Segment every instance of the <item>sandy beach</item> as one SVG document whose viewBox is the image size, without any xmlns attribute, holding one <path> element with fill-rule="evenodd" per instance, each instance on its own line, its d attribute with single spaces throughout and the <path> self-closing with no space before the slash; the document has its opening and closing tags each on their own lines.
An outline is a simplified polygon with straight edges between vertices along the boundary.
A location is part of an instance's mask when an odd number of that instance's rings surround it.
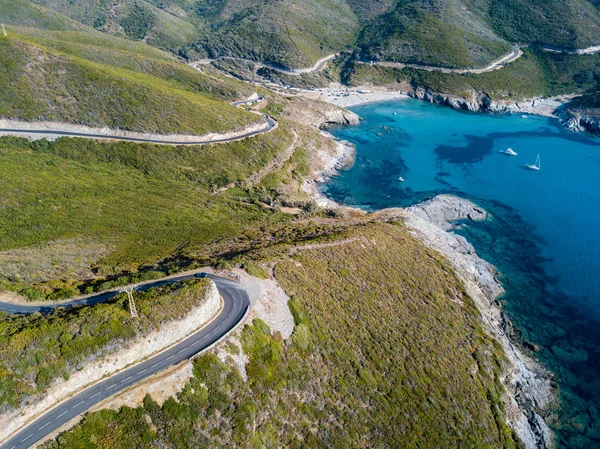
<svg viewBox="0 0 600 449">
<path fill-rule="evenodd" d="M 326 102 L 341 107 L 346 108 L 362 104 L 410 98 L 405 91 L 393 91 L 380 87 L 368 87 L 348 88 L 340 85 L 331 87 L 312 90 L 301 90 L 301 94 L 305 97 Z"/>
</svg>

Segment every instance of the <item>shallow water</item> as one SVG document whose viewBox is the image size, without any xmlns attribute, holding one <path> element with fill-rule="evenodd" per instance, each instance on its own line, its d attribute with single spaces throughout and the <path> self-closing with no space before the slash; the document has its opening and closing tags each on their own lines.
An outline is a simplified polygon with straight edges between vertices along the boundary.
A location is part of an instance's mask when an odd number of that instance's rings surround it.
<svg viewBox="0 0 600 449">
<path fill-rule="evenodd" d="M 386 103 L 370 104 L 353 108 L 363 119 L 361 126 L 332 129 L 332 134 L 357 144 L 357 156 L 355 166 L 321 187 L 327 196 L 341 203 L 370 210 L 396 206 L 407 206 L 439 193 L 454 193 L 473 200 L 492 213 L 494 219 L 481 223 L 469 223 L 459 231 L 473 243 L 479 254 L 497 266 L 507 293 L 502 299 L 503 306 L 525 339 L 539 346 L 537 355 L 556 374 L 562 407 L 548 417 L 561 447 L 586 448 L 600 447 L 600 223 L 600 139 L 565 131 L 556 120 L 532 116 L 471 114 L 414 100 L 403 100 Z M 540 153 L 542 170 L 538 172 L 525 169 L 524 164 L 532 164 Z M 511 146 L 519 155 L 511 157 L 498 152 Z"/>
</svg>

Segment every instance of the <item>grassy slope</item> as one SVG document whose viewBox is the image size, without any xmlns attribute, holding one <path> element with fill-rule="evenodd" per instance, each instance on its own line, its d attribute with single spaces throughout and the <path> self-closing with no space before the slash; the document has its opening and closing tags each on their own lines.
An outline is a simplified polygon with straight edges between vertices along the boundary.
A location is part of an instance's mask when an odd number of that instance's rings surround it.
<svg viewBox="0 0 600 449">
<path fill-rule="evenodd" d="M 55 449 L 126 447 L 151 448 L 158 444 L 168 447 L 287 447 L 291 448 L 360 447 L 519 447 L 504 424 L 498 398 L 502 391 L 497 378 L 501 361 L 500 349 L 479 327 L 477 311 L 446 263 L 414 241 L 400 225 L 377 224 L 364 227 L 337 238 L 357 236 L 363 239 L 340 246 L 304 251 L 277 264 L 274 275 L 293 298 L 290 303 L 297 325 L 293 335 L 286 343 L 259 320 L 242 330 L 242 345 L 249 358 L 245 383 L 235 368 L 223 364 L 212 354 L 201 357 L 194 365 L 194 377 L 177 399 L 170 399 L 161 407 L 146 397 L 144 407 L 89 414 L 81 424 L 44 447 Z M 287 252 L 272 248 L 259 256 L 277 260 Z"/>
<path fill-rule="evenodd" d="M 30 120 L 49 120 L 148 132 L 199 134 L 240 129 L 250 123 L 258 121 L 257 117 L 232 107 L 224 101 L 214 100 L 218 93 L 233 95 L 234 88 L 226 89 L 223 80 L 212 80 L 195 73 L 188 67 L 180 69 L 160 59 L 145 60 L 146 56 L 122 51 L 115 46 L 104 47 L 96 45 L 63 43 L 62 47 L 50 39 L 49 44 L 67 51 L 63 52 L 48 48 L 11 30 L 8 38 L 0 37 L 0 60 L 4 69 L 0 77 L 0 115 L 10 118 Z M 156 77 L 142 72 L 149 67 L 163 69 Z M 172 74 L 180 74 L 179 83 L 171 81 Z"/>
<path fill-rule="evenodd" d="M 480 66 L 485 65 L 510 50 L 510 45 L 496 35 L 485 21 L 485 17 L 464 10 L 461 2 L 453 0 L 440 3 L 420 2 L 402 2 L 392 11 L 380 17 L 362 31 L 359 43 L 366 58 L 370 60 L 386 60 L 443 66 Z"/>
<path fill-rule="evenodd" d="M 7 24 L 33 27 L 33 26 L 45 29 L 56 30 L 83 30 L 87 28 L 84 25 L 77 21 L 62 15 L 52 10 L 47 9 L 24 0 L 0 0 L 0 12 L 3 23 Z"/>
<path fill-rule="evenodd" d="M 29 40 L 77 58 L 109 66 L 150 75 L 178 85 L 181 88 L 208 95 L 212 98 L 222 100 L 238 99 L 249 95 L 253 92 L 253 88 L 236 80 L 212 73 L 208 71 L 200 72 L 182 63 L 171 54 L 163 52 L 147 45 L 98 33 L 76 32 L 57 32 L 25 28 L 17 28 L 18 33 L 24 36 Z"/>
<path fill-rule="evenodd" d="M 208 284 L 205 280 L 193 280 L 136 293 L 136 302 L 139 318 L 132 321 L 127 304 L 127 296 L 123 293 L 107 303 L 91 307 L 82 307 L 70 311 L 58 310 L 46 318 L 40 315 L 4 317 L 0 322 L 0 379 L 0 410 L 4 411 L 20 405 L 28 397 L 44 392 L 58 378 L 68 378 L 71 373 L 84 366 L 89 361 L 111 352 L 117 347 L 158 329 L 164 323 L 183 318 L 191 309 L 203 301 Z"/>
<path fill-rule="evenodd" d="M 342 2 L 315 0 L 294 0 L 283 2 L 254 2 L 232 1 L 221 9 L 213 10 L 209 8 L 211 2 L 203 1 L 212 29 L 201 41 L 201 45 L 214 55 L 230 55 L 277 63 L 296 68 L 312 66 L 320 57 L 342 50 L 354 41 L 354 34 L 358 29 L 357 19 L 349 7 Z"/>
<path fill-rule="evenodd" d="M 123 0 L 119 2 L 93 1 L 43 0 L 34 0 L 30 3 L 35 3 L 41 9 L 49 9 L 65 17 L 69 17 L 89 27 L 93 27 L 106 33 L 122 37 L 129 37 L 135 40 L 145 39 L 149 44 L 157 47 L 174 51 L 192 41 L 200 36 L 200 29 L 185 17 L 181 18 L 142 0 Z M 128 20 L 137 25 L 133 31 L 124 26 Z M 24 0 L 2 0 L 8 3 L 18 2 L 29 3 Z M 36 23 L 41 28 L 49 28 L 40 23 Z M 145 14 L 140 15 L 140 8 Z"/>
<path fill-rule="evenodd" d="M 3 207 L 0 211 L 0 250 L 44 245 L 52 241 L 81 237 L 109 243 L 114 251 L 96 265 L 105 273 L 136 269 L 141 265 L 152 264 L 185 248 L 196 247 L 220 238 L 235 235 L 249 225 L 281 220 L 278 215 L 273 216 L 250 203 L 243 192 L 214 196 L 209 192 L 213 188 L 246 178 L 273 158 L 291 143 L 291 134 L 283 126 L 272 133 L 244 141 L 223 145 L 196 147 L 168 147 L 127 143 L 109 144 L 79 139 L 63 139 L 51 144 L 37 143 L 31 144 L 19 139 L 5 139 L 0 143 L 1 153 L 0 164 L 3 175 Z M 10 287 L 19 289 L 25 287 L 17 284 Z M 41 292 L 52 292 L 44 287 Z"/>
<path fill-rule="evenodd" d="M 539 43 L 571 48 L 582 48 L 600 44 L 600 12 L 586 0 L 546 0 L 542 1 L 520 0 L 490 1 L 489 11 L 491 22 L 500 35 L 504 36 L 512 42 Z"/>
</svg>

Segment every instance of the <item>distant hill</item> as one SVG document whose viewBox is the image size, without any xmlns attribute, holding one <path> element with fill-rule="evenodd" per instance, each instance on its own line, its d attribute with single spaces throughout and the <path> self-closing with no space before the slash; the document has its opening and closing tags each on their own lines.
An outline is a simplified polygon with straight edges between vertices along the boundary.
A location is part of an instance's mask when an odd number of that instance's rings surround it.
<svg viewBox="0 0 600 449">
<path fill-rule="evenodd" d="M 547 44 L 570 48 L 580 48 L 600 44 L 600 17 L 598 0 L 393 0 L 201 0 L 192 1 L 168 0 L 123 0 L 117 3 L 91 0 L 31 0 L 38 7 L 45 7 L 102 32 L 139 41 L 191 58 L 237 56 L 296 68 L 309 66 L 325 55 L 351 48 L 359 48 L 365 59 L 420 63 L 457 67 L 484 65 L 503 54 L 515 43 Z M 15 14 L 6 14 L 4 9 L 15 9 L 14 4 L 20 4 L 22 9 L 36 10 L 26 1 L 0 0 L 0 11 L 8 22 L 53 29 L 78 26 L 55 17 L 38 20 L 23 13 L 15 22 Z"/>
<path fill-rule="evenodd" d="M 508 42 L 493 31 L 484 11 L 467 7 L 458 0 L 446 0 L 433 2 L 425 0 L 408 2 L 402 1 L 389 12 L 380 16 L 363 29 L 358 42 L 364 57 L 369 60 L 381 60 L 456 67 L 486 65 L 500 55 L 509 51 L 511 46 Z"/>
<path fill-rule="evenodd" d="M 552 0 L 543 2 L 532 0 L 417 0 L 413 1 L 399 1 L 393 9 L 377 18 L 363 29 L 358 42 L 364 56 L 370 60 L 386 60 L 460 67 L 484 65 L 509 50 L 511 44 L 547 44 L 568 48 L 582 48 L 600 44 L 600 15 L 596 7 L 584 0 Z"/>
</svg>

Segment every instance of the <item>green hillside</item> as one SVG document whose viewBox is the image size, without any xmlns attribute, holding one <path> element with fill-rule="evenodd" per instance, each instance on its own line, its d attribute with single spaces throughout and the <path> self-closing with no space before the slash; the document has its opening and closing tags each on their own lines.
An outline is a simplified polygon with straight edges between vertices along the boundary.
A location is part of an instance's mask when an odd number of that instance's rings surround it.
<svg viewBox="0 0 600 449">
<path fill-rule="evenodd" d="M 358 21 L 350 7 L 343 2 L 330 0 L 297 0 L 280 2 L 266 1 L 251 2 L 245 1 L 215 2 L 202 0 L 197 3 L 198 12 L 202 14 L 210 25 L 211 31 L 198 43 L 213 57 L 221 55 L 240 56 L 260 61 L 274 62 L 291 67 L 308 67 L 322 57 L 341 50 L 354 43 L 354 33 L 358 31 Z"/>
<path fill-rule="evenodd" d="M 0 287 L 18 291 L 31 299 L 43 299 L 64 288 L 106 288 L 98 284 L 86 285 L 76 267 L 93 266 L 102 284 L 104 276 L 137 271 L 180 252 L 237 235 L 253 223 L 261 224 L 282 219 L 282 215 L 268 213 L 243 191 L 236 189 L 218 196 L 212 193 L 215 189 L 244 180 L 264 166 L 290 145 L 293 136 L 282 126 L 273 132 L 244 141 L 211 146 L 173 147 L 125 142 L 105 143 L 83 139 L 64 138 L 51 143 L 43 141 L 30 143 L 24 139 L 0 138 L 0 170 L 3 174 L 3 206 L 0 210 Z M 65 245 L 69 256 L 61 262 L 56 249 Z M 29 257 L 33 262 L 23 265 L 16 262 Z M 61 268 L 56 275 L 50 267 L 55 265 Z"/>
<path fill-rule="evenodd" d="M 584 0 L 546 0 L 542 1 L 524 0 L 494 0 L 490 2 L 489 13 L 493 27 L 501 35 L 512 42 L 548 44 L 568 48 L 582 48 L 600 44 L 600 12 L 591 3 Z"/>
<path fill-rule="evenodd" d="M 0 75 L 0 116 L 16 119 L 57 121 L 101 127 L 166 134 L 179 133 L 199 135 L 209 132 L 224 132 L 242 128 L 261 119 L 256 116 L 228 105 L 230 99 L 251 91 L 235 82 L 200 74 L 193 69 L 175 61 L 170 57 L 146 46 L 132 45 L 128 42 L 76 32 L 44 33 L 44 37 L 29 33 L 19 34 L 19 29 L 9 28 L 9 37 L 0 37 L 0 63 L 4 69 Z"/>
<path fill-rule="evenodd" d="M 359 41 L 363 56 L 368 60 L 381 60 L 456 67 L 483 66 L 510 50 L 510 45 L 504 40 L 497 36 L 486 22 L 484 16 L 468 9 L 459 0 L 449 0 L 442 2 L 416 1 L 412 2 L 400 2 L 394 10 L 379 17 L 362 31 Z"/>
<path fill-rule="evenodd" d="M 43 29 L 58 30 L 85 30 L 86 28 L 83 24 L 66 16 L 60 14 L 56 11 L 41 7 L 25 0 L 21 1 L 11 0 L 0 0 L 0 14 L 2 22 L 7 24 L 31 27 L 38 27 Z"/>
<path fill-rule="evenodd" d="M 446 73 L 405 68 L 401 69 L 360 64 L 356 65 L 346 80 L 350 85 L 359 86 L 369 82 L 382 85 L 402 85 L 469 98 L 473 96 L 486 96 L 492 99 L 517 101 L 537 97 L 546 97 L 584 92 L 596 86 L 600 75 L 600 54 L 584 56 L 554 53 L 533 49 L 525 49 L 523 57 L 499 70 L 481 74 L 466 74 Z"/>
<path fill-rule="evenodd" d="M 182 18 L 172 13 L 175 9 L 169 9 L 165 11 L 154 5 L 141 0 L 124 0 L 117 2 L 102 0 L 84 0 L 75 2 L 68 0 L 31 0 L 31 2 L 71 18 L 85 25 L 106 33 L 135 40 L 144 40 L 149 44 L 164 49 L 175 50 L 200 36 L 200 31 L 195 25 L 189 22 L 185 16 Z M 17 0 L 1 0 L 11 3 Z M 27 0 L 19 0 L 19 2 L 27 3 Z M 41 24 L 37 25 L 46 28 Z"/>
<path fill-rule="evenodd" d="M 137 447 L 251 448 L 438 448 L 442 447 L 503 448 L 521 447 L 502 420 L 500 374 L 503 358 L 500 347 L 480 328 L 478 311 L 445 261 L 421 246 L 401 225 L 375 224 L 352 228 L 336 236 L 335 225 L 315 224 L 313 230 L 333 235 L 327 247 L 302 250 L 290 258 L 287 245 L 254 253 L 250 257 L 276 263 L 275 277 L 293 298 L 289 303 L 296 322 L 294 333 L 286 342 L 258 318 L 241 332 L 242 347 L 249 359 L 245 369 L 249 380 L 244 381 L 235 366 L 221 363 L 213 353 L 202 356 L 194 364 L 193 377 L 177 398 L 170 398 L 161 407 L 148 396 L 138 409 L 105 410 L 87 415 L 81 424 L 43 447 L 53 449 Z"/>
<path fill-rule="evenodd" d="M 66 27 L 54 22 L 68 21 L 61 14 L 102 32 L 139 41 L 194 59 L 207 57 L 234 56 L 278 64 L 294 68 L 307 67 L 323 56 L 355 47 L 360 49 L 365 59 L 418 63 L 455 67 L 483 66 L 507 52 L 513 44 L 546 44 L 570 48 L 580 48 L 599 44 L 600 16 L 598 5 L 591 0 L 376 0 L 257 0 L 204 0 L 190 1 L 168 0 L 123 0 L 119 2 L 92 0 L 32 0 L 37 6 L 32 5 L 26 1 L 2 0 L 0 10 L 37 10 L 30 19 L 25 12 L 7 14 L 7 23 L 34 25 L 43 28 Z M 37 20 L 42 7 L 50 8 L 52 16 Z"/>
</svg>

